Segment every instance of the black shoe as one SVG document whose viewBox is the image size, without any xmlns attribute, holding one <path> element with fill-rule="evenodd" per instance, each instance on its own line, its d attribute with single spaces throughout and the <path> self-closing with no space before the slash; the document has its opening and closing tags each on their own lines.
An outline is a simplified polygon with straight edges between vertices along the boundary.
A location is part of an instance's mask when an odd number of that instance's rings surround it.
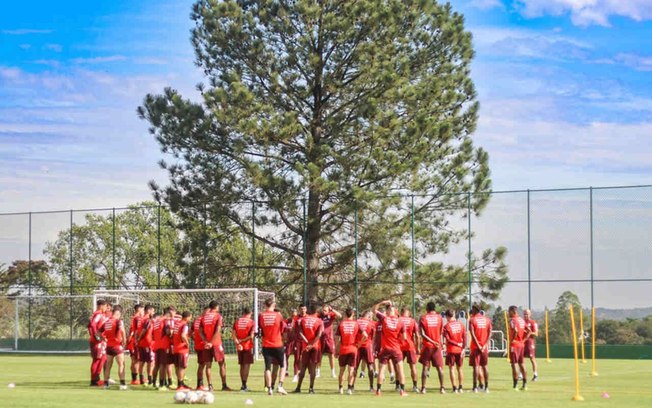
<svg viewBox="0 0 652 408">
<path fill-rule="evenodd" d="M 291 392 L 295 394 L 301 393 L 301 389 L 297 388 Z"/>
<path fill-rule="evenodd" d="M 534 375 L 531 381 L 534 382 L 536 382 L 538 379 L 538 375 Z"/>
<path fill-rule="evenodd" d="M 315 394 L 315 392 L 313 388 L 310 388 L 308 392 L 310 394 Z"/>
</svg>

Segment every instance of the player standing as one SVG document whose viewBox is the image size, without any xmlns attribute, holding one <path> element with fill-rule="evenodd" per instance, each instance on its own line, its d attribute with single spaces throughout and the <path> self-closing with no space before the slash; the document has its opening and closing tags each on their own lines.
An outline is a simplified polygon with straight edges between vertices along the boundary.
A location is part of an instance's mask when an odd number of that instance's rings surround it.
<svg viewBox="0 0 652 408">
<path fill-rule="evenodd" d="M 185 373 L 187 368 L 190 348 L 189 332 L 189 328 L 188 324 L 192 318 L 192 314 L 188 311 L 184 311 L 181 316 L 181 320 L 175 320 L 172 329 L 172 338 L 174 357 L 174 363 L 176 371 L 176 375 L 178 384 L 177 390 L 189 390 L 189 387 L 184 383 Z"/>
<path fill-rule="evenodd" d="M 366 337 L 362 340 L 358 349 L 358 355 L 356 359 L 356 373 L 362 362 L 365 361 L 368 370 L 369 388 L 373 393 L 374 365 L 375 357 L 374 359 L 373 341 L 376 328 L 375 323 L 372 319 L 372 315 L 371 311 L 367 311 L 363 317 L 357 320 L 360 331 L 365 333 Z"/>
<path fill-rule="evenodd" d="M 443 335 L 446 341 L 446 363 L 449 368 L 450 379 L 452 384 L 453 393 L 463 393 L 463 362 L 466 344 L 466 331 L 464 325 L 457 320 L 454 311 L 449 309 L 446 313 L 447 324 L 444 326 Z M 458 383 L 456 383 L 455 372 L 457 370 Z"/>
<path fill-rule="evenodd" d="M 120 390 L 126 390 L 125 375 L 124 348 L 126 344 L 126 336 L 124 324 L 121 318 L 122 308 L 120 305 L 114 305 L 112 312 L 112 317 L 106 320 L 102 326 L 101 330 L 107 340 L 107 346 L 106 350 L 107 356 L 106 363 L 104 367 L 104 388 L 109 389 L 109 378 L 114 359 L 118 362 L 118 373 L 120 384 Z"/>
<path fill-rule="evenodd" d="M 470 353 L 469 360 L 469 365 L 473 367 L 473 391 L 478 392 L 478 384 L 480 389 L 489 392 L 488 364 L 488 347 L 492 329 L 492 324 L 490 319 L 480 313 L 480 309 L 478 305 L 473 305 L 470 312 L 471 316 L 469 323 L 469 329 L 471 337 Z"/>
<path fill-rule="evenodd" d="M 435 311 L 435 302 L 429 302 L 426 306 L 427 313 L 421 317 L 419 323 L 422 342 L 422 347 L 420 359 L 420 363 L 423 365 L 421 377 L 421 393 L 426 394 L 426 381 L 428 374 L 431 365 L 435 367 L 438 373 L 438 376 L 441 394 L 445 393 L 444 383 L 442 345 L 443 320 L 440 314 Z"/>
<path fill-rule="evenodd" d="M 139 322 L 139 326 L 136 333 L 136 342 L 138 358 L 138 370 L 140 382 L 143 385 L 152 385 L 152 378 L 154 362 L 154 354 L 152 351 L 152 330 L 153 328 L 151 319 L 155 311 L 154 307 L 148 303 L 144 308 L 144 313 L 142 318 Z M 144 371 L 147 367 L 147 382 L 144 381 Z"/>
<path fill-rule="evenodd" d="M 355 373 L 356 361 L 358 353 L 358 348 L 361 342 L 366 340 L 366 332 L 361 331 L 357 321 L 354 317 L 354 312 L 352 308 L 347 308 L 345 311 L 346 318 L 341 322 L 338 328 L 338 335 L 340 339 L 339 352 L 339 393 L 343 395 L 343 385 L 344 375 L 347 365 L 349 369 L 347 385 L 348 385 L 347 392 L 350 396 L 353 392 L 355 379 Z"/>
<path fill-rule="evenodd" d="M 213 356 L 211 357 L 205 355 L 203 359 L 205 363 L 206 373 L 207 380 L 209 384 L 209 390 L 213 391 L 211 369 L 213 360 L 217 362 L 219 366 L 222 385 L 222 391 L 231 391 L 226 382 L 226 366 L 225 355 L 222 341 L 221 332 L 223 321 L 217 301 L 210 301 L 209 306 L 210 310 L 202 316 L 200 336 L 205 345 L 205 349 Z"/>
<path fill-rule="evenodd" d="M 307 308 L 304 304 L 300 304 L 298 312 L 297 318 L 293 325 L 293 333 L 292 335 L 294 339 L 293 358 L 294 378 L 293 376 L 292 382 L 295 383 L 298 381 L 298 375 L 301 368 L 301 359 L 303 347 L 303 343 L 299 336 L 300 329 L 300 325 L 302 318 L 306 316 L 307 312 Z"/>
<path fill-rule="evenodd" d="M 100 299 L 96 303 L 96 309 L 89 319 L 88 327 L 89 337 L 89 345 L 92 361 L 90 369 L 91 380 L 90 381 L 90 386 L 96 386 L 100 385 L 100 378 L 106 359 L 104 344 L 104 339 L 100 332 L 100 329 L 104 324 L 106 317 L 107 301 Z"/>
<path fill-rule="evenodd" d="M 536 338 L 538 335 L 539 331 L 537 322 L 531 318 L 531 312 L 528 308 L 524 312 L 524 320 L 526 324 L 525 343 L 524 356 L 530 359 L 532 366 L 533 372 L 533 376 L 532 381 L 535 382 L 538 378 L 536 356 Z"/>
<path fill-rule="evenodd" d="M 254 322 L 252 318 L 252 311 L 247 307 L 242 308 L 242 316 L 234 322 L 232 333 L 232 337 L 236 347 L 238 358 L 238 364 L 240 365 L 241 391 L 244 392 L 248 392 L 247 382 L 249 374 L 250 368 L 254 361 L 253 349 L 254 327 Z"/>
<path fill-rule="evenodd" d="M 416 322 L 410 315 L 409 309 L 403 308 L 401 312 L 402 316 L 400 318 L 405 328 L 406 334 L 406 339 L 401 342 L 401 347 L 403 359 L 407 361 L 410 368 L 411 376 L 413 383 L 413 392 L 419 392 L 417 384 L 417 370 L 416 366 L 417 362 L 417 356 L 416 351 L 420 338 Z"/>
<path fill-rule="evenodd" d="M 129 330 L 127 344 L 127 349 L 130 355 L 130 359 L 131 381 L 131 385 L 138 385 L 142 383 L 138 379 L 138 358 L 136 338 L 139 323 L 144 313 L 144 306 L 140 304 L 136 304 L 134 307 L 134 313 L 131 320 Z"/>
<path fill-rule="evenodd" d="M 334 356 L 336 352 L 335 347 L 335 343 L 333 331 L 333 325 L 336 320 L 342 319 L 342 314 L 327 305 L 323 305 L 320 317 L 323 322 L 323 333 L 320 340 L 321 343 L 320 356 L 316 373 L 316 377 L 320 377 L 320 371 L 322 363 L 321 363 L 323 354 L 328 354 L 329 365 L 331 369 L 331 377 L 334 378 L 336 377 L 334 365 Z"/>
<path fill-rule="evenodd" d="M 518 315 L 518 308 L 515 306 L 510 306 L 508 310 L 510 321 L 509 326 L 510 330 L 509 337 L 511 341 L 510 348 L 510 361 L 512 369 L 513 379 L 513 389 L 517 391 L 519 373 L 519 371 L 522 377 L 522 390 L 527 390 L 527 376 L 524 361 L 524 343 L 526 324 L 524 320 Z"/>
<path fill-rule="evenodd" d="M 212 354 L 210 350 L 206 350 L 204 341 L 203 341 L 200 333 L 202 320 L 203 316 L 211 309 L 208 306 L 204 308 L 202 315 L 196 317 L 192 325 L 193 341 L 198 363 L 197 372 L 197 384 L 196 389 L 199 391 L 208 391 L 208 388 L 204 386 L 203 380 L 207 361 L 212 361 Z"/>
<path fill-rule="evenodd" d="M 404 389 L 405 379 L 403 370 L 401 345 L 402 341 L 407 340 L 405 329 L 401 320 L 397 315 L 397 311 L 390 300 L 386 300 L 375 305 L 373 310 L 380 323 L 382 324 L 380 351 L 378 355 L 380 364 L 376 393 L 377 397 L 381 395 L 381 389 L 384 378 L 385 369 L 389 362 L 393 362 L 399 384 L 399 392 L 401 396 L 408 396 Z M 379 309 L 381 305 L 386 305 L 385 313 L 380 312 Z"/>
<path fill-rule="evenodd" d="M 317 309 L 315 305 L 311 304 L 307 309 L 307 315 L 303 317 L 299 323 L 299 338 L 301 342 L 301 368 L 296 388 L 293 393 L 300 393 L 306 370 L 309 370 L 309 394 L 314 394 L 314 386 L 316 375 L 316 367 L 320 357 L 320 348 L 321 344 L 320 340 L 323 332 L 323 322 L 317 313 Z"/>
<path fill-rule="evenodd" d="M 265 378 L 265 385 L 269 396 L 273 395 L 271 367 L 274 359 L 280 363 L 280 371 L 277 392 L 282 395 L 288 394 L 284 389 L 283 385 L 286 369 L 286 361 L 282 335 L 285 323 L 282 314 L 275 310 L 276 303 L 273 299 L 269 298 L 265 300 L 266 310 L 259 315 L 258 325 L 262 340 L 263 353 L 265 368 L 264 374 Z"/>
</svg>

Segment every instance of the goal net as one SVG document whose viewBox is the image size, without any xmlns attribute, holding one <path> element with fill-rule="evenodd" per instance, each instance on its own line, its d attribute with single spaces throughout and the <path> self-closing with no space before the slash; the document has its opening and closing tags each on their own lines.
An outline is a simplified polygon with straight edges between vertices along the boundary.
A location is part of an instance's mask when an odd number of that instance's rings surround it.
<svg viewBox="0 0 652 408">
<path fill-rule="evenodd" d="M 263 311 L 265 300 L 269 298 L 275 299 L 275 294 L 271 292 L 264 292 L 254 288 L 233 288 L 231 289 L 173 289 L 151 290 L 96 290 L 93 299 L 93 304 L 100 299 L 104 299 L 113 305 L 120 304 L 123 308 L 123 319 L 128 332 L 135 305 L 140 304 L 144 305 L 149 304 L 155 307 L 157 313 L 162 313 L 163 309 L 169 306 L 174 306 L 179 313 L 186 311 L 192 312 L 193 318 L 202 314 L 203 310 L 211 301 L 216 300 L 220 307 L 220 312 L 223 318 L 222 336 L 225 353 L 235 353 L 236 349 L 230 334 L 234 321 L 241 317 L 243 307 L 248 306 L 254 313 L 255 330 L 257 330 L 257 313 Z M 254 348 L 255 357 L 257 356 L 261 346 L 255 341 Z"/>
</svg>

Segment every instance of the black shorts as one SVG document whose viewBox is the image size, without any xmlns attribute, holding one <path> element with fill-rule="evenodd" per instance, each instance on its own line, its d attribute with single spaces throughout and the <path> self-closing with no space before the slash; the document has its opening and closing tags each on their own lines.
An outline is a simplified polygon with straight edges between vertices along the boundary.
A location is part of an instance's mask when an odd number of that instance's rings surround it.
<svg viewBox="0 0 652 408">
<path fill-rule="evenodd" d="M 273 348 L 263 347 L 262 352 L 265 366 L 265 370 L 271 370 L 272 365 L 274 360 L 279 363 L 281 368 L 286 368 L 286 360 L 285 351 L 284 347 Z"/>
</svg>

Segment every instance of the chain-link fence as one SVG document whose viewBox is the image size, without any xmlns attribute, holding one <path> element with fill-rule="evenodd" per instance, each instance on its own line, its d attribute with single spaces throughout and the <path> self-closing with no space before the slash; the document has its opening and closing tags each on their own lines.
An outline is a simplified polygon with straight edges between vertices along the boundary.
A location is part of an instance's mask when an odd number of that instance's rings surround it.
<svg viewBox="0 0 652 408">
<path fill-rule="evenodd" d="M 491 316 L 512 304 L 531 309 L 539 320 L 545 308 L 553 313 L 573 304 L 597 308 L 597 320 L 616 321 L 596 334 L 601 341 L 634 344 L 652 343 L 651 310 L 652 266 L 652 186 L 545 190 L 497 191 L 484 196 L 467 194 L 399 195 L 376 206 L 366 202 L 348 203 L 353 210 L 340 217 L 334 208 L 331 223 L 339 228 L 316 248 L 323 256 L 319 261 L 320 274 L 311 274 L 309 250 L 306 246 L 307 202 L 301 199 L 288 205 L 283 213 L 262 202 L 241 203 L 222 218 L 201 208 L 184 218 L 162 206 L 146 204 L 130 207 L 0 214 L 0 295 L 84 296 L 96 289 L 150 288 L 256 287 L 277 293 L 282 305 L 297 305 L 310 295 L 337 307 L 356 306 L 360 311 L 387 296 L 418 315 L 430 299 L 441 308 L 467 309 L 472 303 L 481 302 Z M 561 314 L 550 325 L 552 342 L 568 342 Z M 83 337 L 73 315 L 68 313 L 68 340 Z M 20 333 L 26 338 L 67 336 L 38 333 L 28 324 Z M 2 339 L 15 328 L 2 327 Z M 4 307 L 0 318 L 12 311 Z"/>
</svg>

